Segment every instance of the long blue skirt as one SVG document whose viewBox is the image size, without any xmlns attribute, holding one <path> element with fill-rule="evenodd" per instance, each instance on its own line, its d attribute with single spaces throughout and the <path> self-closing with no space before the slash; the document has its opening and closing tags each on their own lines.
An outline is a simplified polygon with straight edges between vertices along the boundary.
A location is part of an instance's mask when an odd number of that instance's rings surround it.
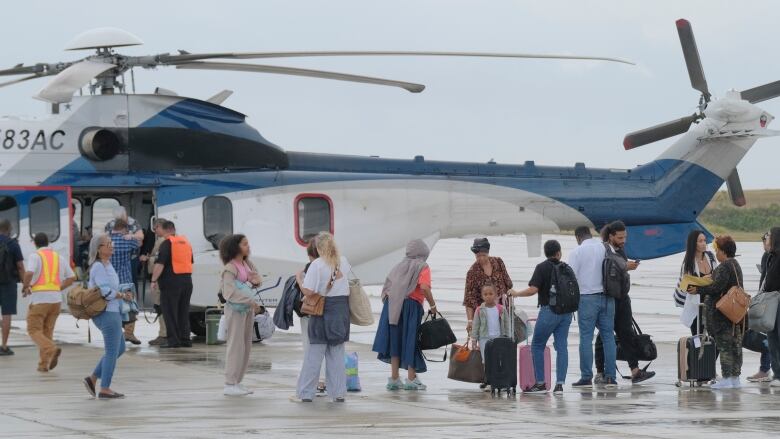
<svg viewBox="0 0 780 439">
<path fill-rule="evenodd" d="M 372 350 L 378 353 L 377 358 L 383 362 L 390 363 L 392 357 L 400 357 L 400 368 L 405 369 L 412 367 L 418 374 L 427 371 L 427 366 L 421 352 L 417 347 L 417 330 L 421 323 L 424 312 L 422 305 L 414 300 L 406 298 L 404 302 L 397 326 L 389 324 L 388 307 L 388 302 L 385 300 Z"/>
</svg>

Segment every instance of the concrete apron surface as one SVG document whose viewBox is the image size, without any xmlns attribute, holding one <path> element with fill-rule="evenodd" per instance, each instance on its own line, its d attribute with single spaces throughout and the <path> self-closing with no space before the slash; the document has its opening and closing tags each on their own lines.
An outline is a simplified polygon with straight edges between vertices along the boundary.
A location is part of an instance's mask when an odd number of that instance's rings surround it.
<svg viewBox="0 0 780 439">
<path fill-rule="evenodd" d="M 10 341 L 17 355 L 1 358 L 0 437 L 93 437 L 97 438 L 172 437 L 202 438 L 219 437 L 366 437 L 380 435 L 387 437 L 522 437 L 709 437 L 776 437 L 780 428 L 780 388 L 744 383 L 740 390 L 713 391 L 707 388 L 676 388 L 676 348 L 673 342 L 659 343 L 660 359 L 651 366 L 659 375 L 644 385 L 633 385 L 624 379 L 617 390 L 590 389 L 582 391 L 566 386 L 564 396 L 526 395 L 495 397 L 478 390 L 476 385 L 447 380 L 447 363 L 429 363 L 429 372 L 419 375 L 429 390 L 388 392 L 384 388 L 389 371 L 388 366 L 376 360 L 368 345 L 350 343 L 347 350 L 359 352 L 362 393 L 350 393 L 345 404 L 335 403 L 325 396 L 310 403 L 292 403 L 287 398 L 293 394 L 302 356 L 300 336 L 277 331 L 273 338 L 253 346 L 250 370 L 243 383 L 256 391 L 248 397 L 223 397 L 224 346 L 207 346 L 199 342 L 191 349 L 160 350 L 146 346 L 130 348 L 119 361 L 112 388 L 127 395 L 125 400 L 101 401 L 90 398 L 80 380 L 91 372 L 103 350 L 83 344 L 63 344 L 63 354 L 57 369 L 45 374 L 36 371 L 37 349 L 20 330 L 15 330 Z M 579 377 L 576 337 L 569 341 L 569 384 Z M 756 372 L 758 356 L 747 352 L 743 377 Z"/>
</svg>

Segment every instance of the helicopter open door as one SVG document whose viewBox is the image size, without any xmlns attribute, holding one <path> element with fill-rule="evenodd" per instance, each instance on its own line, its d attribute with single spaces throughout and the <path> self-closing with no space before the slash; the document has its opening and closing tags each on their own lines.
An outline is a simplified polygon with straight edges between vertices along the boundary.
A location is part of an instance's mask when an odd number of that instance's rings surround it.
<svg viewBox="0 0 780 439">
<path fill-rule="evenodd" d="M 72 258 L 72 239 L 71 232 L 72 228 L 70 212 L 71 198 L 71 187 L 31 186 L 0 186 L 0 218 L 10 220 L 12 228 L 12 236 L 18 240 L 25 258 L 36 250 L 31 238 L 37 233 L 43 232 L 47 234 L 52 248 L 68 260 Z M 14 319 L 26 319 L 27 309 L 26 302 L 21 299 L 21 283 L 19 285 L 17 308 L 18 312 Z"/>
</svg>

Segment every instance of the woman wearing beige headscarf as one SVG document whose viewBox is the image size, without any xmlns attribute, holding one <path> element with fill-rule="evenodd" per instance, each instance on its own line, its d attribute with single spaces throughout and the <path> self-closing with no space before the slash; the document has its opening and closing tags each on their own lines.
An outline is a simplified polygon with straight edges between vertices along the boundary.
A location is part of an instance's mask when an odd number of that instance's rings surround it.
<svg viewBox="0 0 780 439">
<path fill-rule="evenodd" d="M 422 304 L 426 299 L 432 311 L 437 309 L 431 291 L 431 273 L 426 261 L 430 252 L 428 246 L 421 240 L 417 239 L 408 243 L 406 249 L 406 257 L 394 267 L 388 276 L 383 289 L 382 298 L 384 304 L 373 346 L 373 351 L 378 353 L 378 359 L 391 364 L 391 375 L 386 386 L 388 390 L 425 390 L 426 386 L 417 378 L 417 373 L 425 372 L 427 368 L 421 351 L 417 345 L 417 330 L 422 320 L 424 312 Z M 399 368 L 407 369 L 407 379 L 405 383 L 400 382 Z"/>
</svg>

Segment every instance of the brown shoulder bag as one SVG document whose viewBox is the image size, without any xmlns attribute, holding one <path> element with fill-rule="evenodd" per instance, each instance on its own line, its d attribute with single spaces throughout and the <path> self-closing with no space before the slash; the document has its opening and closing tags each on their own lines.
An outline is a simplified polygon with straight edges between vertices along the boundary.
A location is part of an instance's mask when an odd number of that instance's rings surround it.
<svg viewBox="0 0 780 439">
<path fill-rule="evenodd" d="M 729 319 L 735 325 L 743 322 L 748 312 L 750 306 L 751 296 L 746 293 L 742 286 L 739 285 L 739 276 L 735 267 L 733 267 L 737 284 L 729 289 L 728 292 L 719 299 L 716 304 L 716 309 Z"/>
<path fill-rule="evenodd" d="M 301 313 L 311 316 L 322 316 L 324 313 L 325 296 L 316 293 L 311 295 L 304 295 L 302 302 L 301 309 Z M 326 290 L 326 294 L 330 291 L 336 279 L 339 270 L 337 266 L 332 274 Z"/>
</svg>

